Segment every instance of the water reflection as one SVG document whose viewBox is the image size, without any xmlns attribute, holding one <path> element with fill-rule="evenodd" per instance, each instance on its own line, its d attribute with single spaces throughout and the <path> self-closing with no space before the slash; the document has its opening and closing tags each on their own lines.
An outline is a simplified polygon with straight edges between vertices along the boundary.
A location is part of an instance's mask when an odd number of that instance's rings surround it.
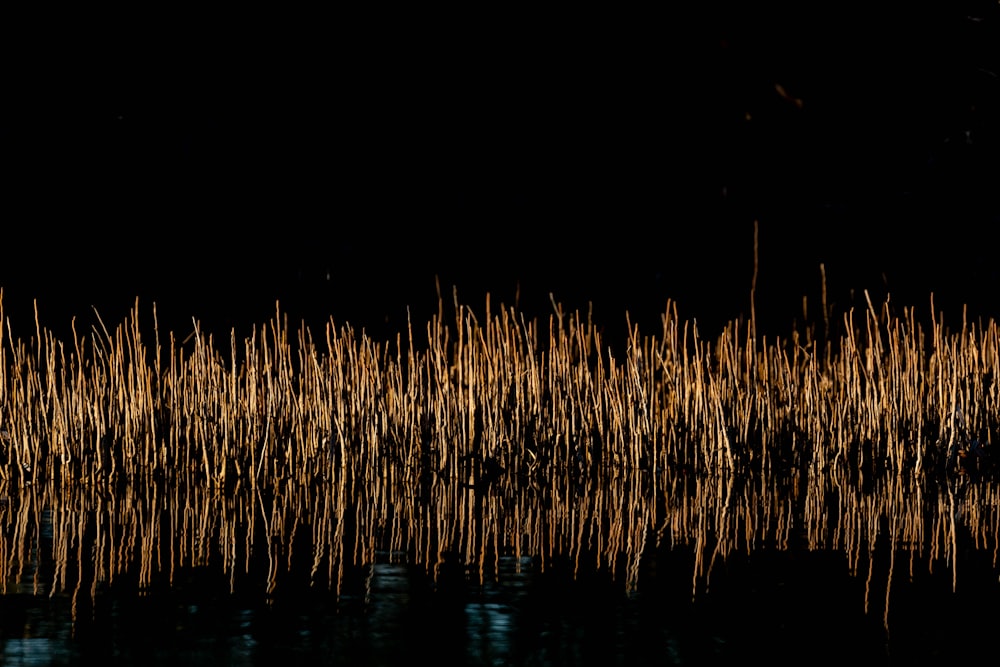
<svg viewBox="0 0 1000 667">
<path fill-rule="evenodd" d="M 849 627 L 882 652 L 898 636 L 928 640 L 913 628 L 960 628 L 961 599 L 997 600 L 998 492 L 996 482 L 960 477 L 885 476 L 865 482 L 811 469 L 783 475 L 697 475 L 663 471 L 603 480 L 556 475 L 546 484 L 496 484 L 484 490 L 442 478 L 429 479 L 423 492 L 414 494 L 401 470 L 387 470 L 362 484 L 346 472 L 325 484 L 288 482 L 252 489 L 236 484 L 224 491 L 196 484 L 112 489 L 89 486 L 4 486 L 0 492 L 0 603 L 3 664 L 69 663 L 97 658 L 129 663 L 182 661 L 254 665 L 283 650 L 321 661 L 349 655 L 361 662 L 386 665 L 424 650 L 427 657 L 471 664 L 577 664 L 654 654 L 680 662 L 746 653 L 770 635 L 793 647 L 809 640 L 833 641 L 838 628 Z M 818 625 L 803 622 L 802 610 L 811 610 Z"/>
</svg>

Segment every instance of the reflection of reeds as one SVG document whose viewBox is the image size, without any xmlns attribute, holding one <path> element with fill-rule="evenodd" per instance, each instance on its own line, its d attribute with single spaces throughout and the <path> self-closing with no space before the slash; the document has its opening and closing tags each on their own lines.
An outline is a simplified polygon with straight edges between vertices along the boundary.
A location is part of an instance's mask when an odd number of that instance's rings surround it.
<svg viewBox="0 0 1000 667">
<path fill-rule="evenodd" d="M 889 616 L 889 583 L 941 568 L 957 586 L 959 553 L 971 546 L 997 556 L 1000 491 L 994 481 L 957 478 L 923 488 L 909 476 L 885 476 L 868 489 L 851 483 L 846 473 L 742 476 L 689 475 L 667 469 L 599 480 L 562 474 L 542 482 L 471 489 L 455 480 L 435 478 L 418 488 L 402 476 L 394 478 L 387 467 L 371 480 L 354 479 L 343 469 L 321 484 L 278 479 L 268 489 L 235 483 L 226 494 L 199 482 L 157 483 L 141 489 L 121 488 L 116 494 L 96 485 L 58 486 L 50 482 L 22 489 L 0 501 L 0 593 L 58 594 L 95 601 L 107 587 L 118 586 L 142 595 L 185 580 L 193 571 L 204 570 L 228 582 L 231 592 L 248 588 L 270 594 L 307 572 L 310 584 L 341 592 L 346 572 L 378 561 L 381 553 L 392 552 L 434 574 L 449 562 L 463 564 L 476 581 L 494 576 L 505 557 L 544 571 L 552 565 L 570 563 L 575 571 L 609 571 L 629 590 L 641 589 L 640 560 L 654 553 L 681 548 L 692 553 L 691 592 L 695 597 L 708 589 L 715 566 L 736 554 L 800 549 L 843 553 L 845 570 L 866 581 L 864 605 Z"/>
<path fill-rule="evenodd" d="M 346 563 L 371 562 L 379 551 L 408 551 L 432 568 L 448 553 L 485 570 L 502 553 L 546 559 L 570 555 L 583 566 L 609 567 L 634 584 L 642 551 L 654 543 L 695 544 L 695 588 L 710 575 L 714 559 L 767 542 L 782 548 L 803 535 L 809 548 L 844 549 L 854 570 L 870 560 L 879 523 L 889 521 L 893 542 L 954 562 L 955 516 L 962 516 L 978 542 L 995 546 L 996 493 L 988 486 L 957 499 L 951 490 L 960 459 L 985 461 L 997 424 L 1000 333 L 995 323 L 966 323 L 953 334 L 936 318 L 926 335 L 910 308 L 898 316 L 888 306 L 844 314 L 842 337 L 819 342 L 808 330 L 769 342 L 738 320 L 709 342 L 668 303 L 657 335 L 646 335 L 628 323 L 627 350 L 614 355 L 589 317 L 555 308 L 545 324 L 489 302 L 478 315 L 455 298 L 452 321 L 443 308 L 421 328 L 416 322 L 384 344 L 330 320 L 317 340 L 305 326 L 292 333 L 282 312 L 241 342 L 232 333 L 223 348 L 197 324 L 183 341 L 154 327 L 151 345 L 138 325 L 138 308 L 112 331 L 102 323 L 65 344 L 36 323 L 31 340 L 15 339 L 0 310 L 0 499 L 21 490 L 0 506 L 5 522 L 3 582 L 21 586 L 44 521 L 52 524 L 54 590 L 63 589 L 92 562 L 94 586 L 129 570 L 140 590 L 153 584 L 156 573 L 203 566 L 218 556 L 230 577 L 247 570 L 259 533 L 265 534 L 269 589 L 294 558 L 307 557 L 314 578 L 338 586 Z M 936 487 L 935 501 L 911 502 Z M 304 538 L 309 554 L 291 553 Z M 53 508 L 43 521 L 38 507 Z"/>
</svg>

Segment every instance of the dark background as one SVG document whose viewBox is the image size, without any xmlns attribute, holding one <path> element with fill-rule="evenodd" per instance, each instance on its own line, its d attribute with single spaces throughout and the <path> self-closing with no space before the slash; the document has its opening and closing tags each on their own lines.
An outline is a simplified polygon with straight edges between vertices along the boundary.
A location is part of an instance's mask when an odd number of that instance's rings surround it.
<svg viewBox="0 0 1000 667">
<path fill-rule="evenodd" d="M 652 15 L 455 15 L 156 17 L 93 32 L 78 30 L 71 19 L 12 49 L 0 126 L 4 227 L 0 273 L 4 310 L 18 334 L 33 334 L 35 299 L 44 325 L 64 337 L 75 315 L 78 330 L 89 331 L 95 306 L 110 326 L 122 320 L 137 297 L 144 317 L 155 301 L 162 326 L 187 333 L 193 316 L 222 337 L 271 318 L 277 299 L 293 321 L 351 323 L 380 338 L 405 330 L 407 305 L 419 326 L 437 307 L 436 283 L 481 313 L 485 296 L 547 317 L 550 292 L 570 309 L 593 309 L 610 333 L 624 330 L 626 311 L 652 334 L 669 298 L 708 335 L 749 310 L 756 220 L 759 240 L 756 303 L 762 330 L 785 334 L 802 316 L 805 295 L 811 319 L 819 317 L 820 265 L 825 266 L 829 301 L 837 312 L 865 303 L 861 291 L 929 316 L 930 296 L 959 325 L 964 304 L 972 316 L 997 316 L 995 239 L 1000 149 L 998 138 L 1000 7 L 996 2 L 940 2 L 917 7 L 811 6 L 799 13 L 761 3 L 710 4 L 698 12 Z"/>
</svg>

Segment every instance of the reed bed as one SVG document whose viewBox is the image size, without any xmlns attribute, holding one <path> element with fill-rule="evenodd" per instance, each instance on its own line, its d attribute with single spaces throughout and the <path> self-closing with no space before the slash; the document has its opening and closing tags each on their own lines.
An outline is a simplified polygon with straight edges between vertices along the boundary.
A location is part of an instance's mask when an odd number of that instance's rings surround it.
<svg viewBox="0 0 1000 667">
<path fill-rule="evenodd" d="M 452 316 L 443 308 L 422 327 L 413 322 L 391 342 L 377 342 L 349 326 L 328 322 L 317 340 L 305 325 L 292 332 L 282 311 L 242 341 L 232 333 L 223 345 L 196 323 L 185 341 L 154 326 L 150 343 L 138 324 L 138 302 L 129 318 L 109 331 L 101 320 L 88 332 L 75 332 L 70 342 L 59 341 L 36 320 L 34 337 L 16 340 L 0 308 L 0 481 L 143 485 L 151 480 L 196 481 L 215 488 L 239 480 L 252 488 L 285 479 L 323 480 L 345 470 L 357 480 L 400 479 L 414 484 L 431 474 L 471 485 L 506 483 L 564 473 L 609 478 L 641 470 L 680 469 L 708 475 L 816 469 L 870 476 L 886 471 L 917 476 L 955 470 L 961 462 L 986 461 L 999 422 L 996 380 L 1000 375 L 1000 331 L 995 322 L 968 323 L 951 333 L 937 316 L 926 333 L 909 307 L 897 316 L 887 304 L 843 315 L 843 336 L 824 339 L 794 329 L 788 338 L 758 339 L 751 324 L 735 321 L 709 341 L 668 302 L 658 334 L 646 335 L 630 324 L 626 351 L 615 355 L 592 320 L 555 303 L 546 323 L 501 306 L 475 313 L 455 296 Z"/>
<path fill-rule="evenodd" d="M 645 335 L 628 321 L 625 348 L 615 351 L 589 314 L 568 313 L 557 302 L 544 322 L 488 300 L 478 313 L 453 296 L 447 316 L 443 298 L 435 316 L 382 343 L 331 319 L 316 338 L 305 325 L 292 330 L 282 310 L 246 338 L 218 341 L 196 323 L 184 339 L 153 324 L 151 332 L 139 326 L 139 308 L 110 330 L 98 316 L 92 329 L 58 341 L 35 317 L 33 337 L 18 339 L 0 306 L 0 574 L 4 591 L 91 598 L 121 582 L 142 594 L 205 567 L 227 576 L 231 590 L 248 585 L 272 595 L 293 572 L 307 571 L 309 583 L 342 590 L 349 571 L 399 557 L 436 575 L 456 561 L 481 581 L 513 563 L 541 570 L 568 561 L 573 571 L 604 569 L 635 591 L 645 557 L 660 549 L 688 549 L 692 597 L 709 587 L 718 562 L 762 549 L 843 552 L 847 570 L 865 580 L 865 604 L 889 617 L 889 583 L 922 569 L 945 569 L 958 586 L 958 555 L 970 544 L 997 557 L 1000 498 L 992 471 L 1000 334 L 995 323 L 964 323 L 953 333 L 935 313 L 926 332 L 911 307 L 897 315 L 888 304 L 845 313 L 833 336 L 793 328 L 788 338 L 757 337 L 753 322 L 735 321 L 709 341 L 668 302 L 657 334 Z"/>
</svg>

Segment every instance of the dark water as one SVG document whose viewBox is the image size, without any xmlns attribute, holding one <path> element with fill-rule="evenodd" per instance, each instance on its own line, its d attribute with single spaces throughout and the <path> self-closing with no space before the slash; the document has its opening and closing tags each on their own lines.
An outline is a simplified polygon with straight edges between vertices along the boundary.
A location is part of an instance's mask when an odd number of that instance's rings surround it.
<svg viewBox="0 0 1000 667">
<path fill-rule="evenodd" d="M 176 588 L 138 596 L 125 585 L 107 587 L 79 610 L 67 596 L 32 595 L 28 592 L 3 596 L 3 664 L 67 664 L 110 661 L 131 664 L 267 664 L 287 659 L 312 663 L 397 665 L 412 660 L 440 660 L 447 664 L 694 664 L 737 657 L 790 658 L 813 646 L 818 656 L 834 651 L 848 657 L 874 655 L 884 642 L 877 620 L 866 618 L 858 604 L 854 614 L 849 613 L 847 599 L 860 597 L 856 585 L 848 596 L 806 579 L 808 573 L 769 562 L 753 566 L 741 576 L 751 585 L 723 582 L 717 591 L 692 604 L 682 555 L 664 554 L 647 565 L 667 572 L 648 573 L 650 591 L 629 596 L 607 576 L 592 571 L 574 579 L 567 565 L 542 574 L 531 559 L 502 558 L 496 575 L 479 582 L 458 564 L 437 583 L 421 569 L 401 563 L 375 563 L 355 573 L 348 592 L 338 597 L 326 591 L 305 590 L 274 597 L 228 594 L 210 572 L 193 572 Z M 837 640 L 835 628 L 852 630 L 849 645 Z M 822 581 L 823 560 L 817 557 L 814 574 Z"/>
<path fill-rule="evenodd" d="M 847 575 L 843 554 L 771 554 L 731 559 L 715 574 L 712 589 L 691 600 L 689 553 L 660 553 L 645 560 L 642 593 L 628 595 L 605 574 L 590 572 L 574 579 L 564 566 L 542 574 L 530 559 L 502 558 L 496 575 L 477 583 L 461 566 L 436 583 L 423 570 L 401 563 L 376 563 L 354 573 L 349 592 L 339 597 L 325 590 L 305 590 L 274 596 L 228 593 L 210 571 L 192 572 L 180 586 L 139 596 L 125 586 L 108 586 L 91 601 L 10 591 L 1 598 L 0 652 L 4 665 L 91 664 L 221 664 L 250 665 L 279 663 L 392 665 L 420 661 L 475 665 L 733 664 L 755 658 L 770 664 L 819 663 L 907 664 L 930 655 L 939 658 L 974 657 L 982 648 L 984 630 L 997 621 L 998 585 L 990 569 L 970 554 L 964 583 L 952 594 L 945 574 L 907 581 L 899 574 L 893 582 L 894 603 L 888 631 L 883 624 L 884 589 L 876 592 L 875 613 L 865 613 L 865 580 Z"/>
</svg>

